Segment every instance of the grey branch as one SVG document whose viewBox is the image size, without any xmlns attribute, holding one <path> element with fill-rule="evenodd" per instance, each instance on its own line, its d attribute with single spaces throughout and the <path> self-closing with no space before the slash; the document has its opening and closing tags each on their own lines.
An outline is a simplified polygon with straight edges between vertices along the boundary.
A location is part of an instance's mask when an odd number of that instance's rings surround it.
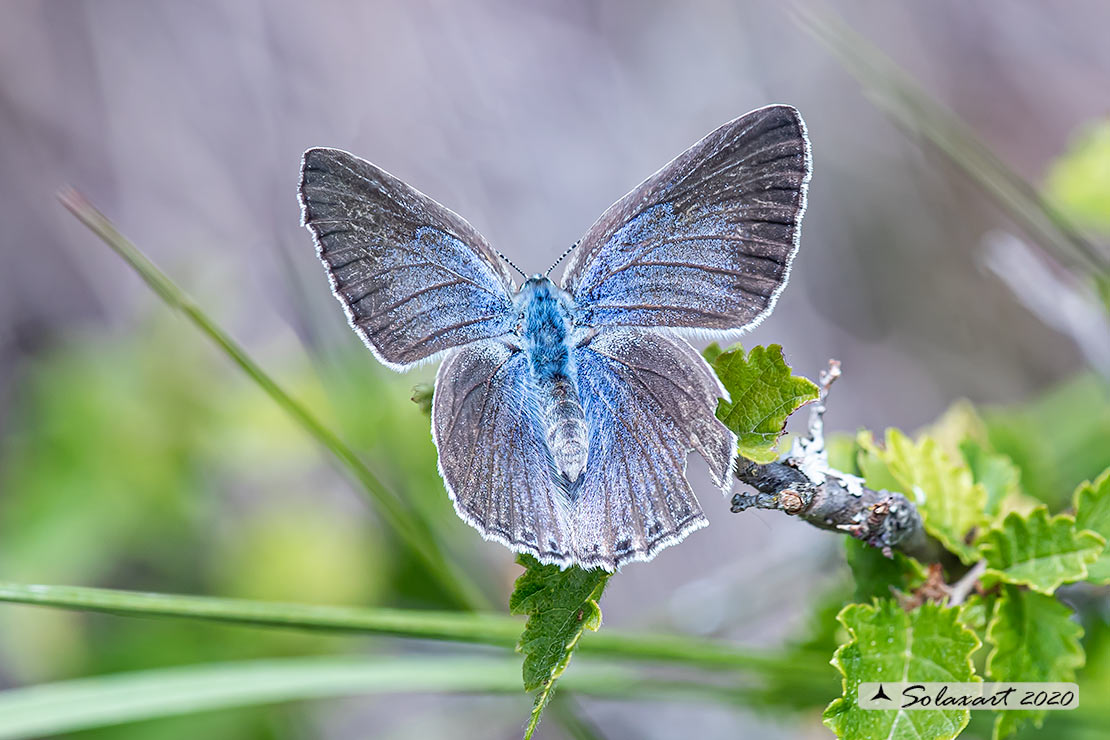
<svg viewBox="0 0 1110 740">
<path fill-rule="evenodd" d="M 741 512 L 751 508 L 774 509 L 800 518 L 817 527 L 845 533 L 881 550 L 889 557 L 895 548 L 911 554 L 923 554 L 929 546 L 916 505 L 900 493 L 873 490 L 866 487 L 861 478 L 830 468 L 824 443 L 823 416 L 830 387 L 840 374 L 840 364 L 833 359 L 819 377 L 820 395 L 811 408 L 808 438 L 796 439 L 790 452 L 778 462 L 759 464 L 740 459 L 735 471 L 736 478 L 755 489 L 755 493 L 737 493 L 732 498 L 730 511 Z"/>
</svg>

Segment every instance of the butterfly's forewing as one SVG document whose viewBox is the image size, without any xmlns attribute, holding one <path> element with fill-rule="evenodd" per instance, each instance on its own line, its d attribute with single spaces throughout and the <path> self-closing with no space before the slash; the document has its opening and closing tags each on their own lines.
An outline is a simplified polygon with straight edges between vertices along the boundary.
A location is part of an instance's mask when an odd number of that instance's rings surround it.
<svg viewBox="0 0 1110 740">
<path fill-rule="evenodd" d="M 335 295 L 343 305 L 352 326 L 382 362 L 398 370 L 427 359 L 444 350 L 508 332 L 512 327 L 511 300 L 512 282 L 506 268 L 481 235 L 462 218 L 369 162 L 338 149 L 314 148 L 304 154 L 300 191 L 303 219 L 315 238 L 319 255 L 329 273 Z"/>
<path fill-rule="evenodd" d="M 569 523 L 569 502 L 553 482 L 548 454 L 531 390 L 527 352 L 515 352 L 500 341 L 482 341 L 450 353 L 438 372 L 433 403 L 433 436 L 439 453 L 439 467 L 458 514 L 487 538 L 496 540 L 518 552 L 529 552 L 545 562 L 567 565 L 575 561 L 573 527 Z"/>
<path fill-rule="evenodd" d="M 608 209 L 585 235 L 566 270 L 562 286 L 576 297 L 583 323 L 593 326 L 671 327 L 727 334 L 757 324 L 771 309 L 788 276 L 790 264 L 796 251 L 811 167 L 809 145 L 802 119 L 793 107 L 779 105 L 758 109 L 718 128 Z"/>
<path fill-rule="evenodd" d="M 660 549 L 678 541 L 707 522 L 685 476 L 687 453 L 696 449 L 709 464 L 712 479 L 726 490 L 736 450 L 736 438 L 714 415 L 718 397 L 726 395 L 716 377 L 693 348 L 680 338 L 638 328 L 616 328 L 601 331 L 591 343 L 576 350 L 577 373 L 590 438 L 587 465 L 574 507 L 577 562 L 585 567 L 601 567 L 611 570 L 626 562 L 650 559 Z"/>
</svg>

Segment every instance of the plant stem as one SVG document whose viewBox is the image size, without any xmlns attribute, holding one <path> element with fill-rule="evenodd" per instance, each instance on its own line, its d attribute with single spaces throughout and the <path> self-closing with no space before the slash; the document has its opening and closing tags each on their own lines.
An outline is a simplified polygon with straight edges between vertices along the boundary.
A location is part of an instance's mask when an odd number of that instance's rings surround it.
<svg viewBox="0 0 1110 740">
<path fill-rule="evenodd" d="M 498 613 L 462 614 L 456 612 L 306 605 L 262 602 L 247 600 L 137 592 L 72 586 L 28 585 L 0 582 L 0 601 L 82 611 L 105 612 L 123 616 L 176 618 L 220 622 L 271 628 L 359 633 L 482 644 L 505 648 L 514 648 L 523 627 L 523 620 Z M 612 629 L 597 633 L 590 632 L 582 637 L 579 649 L 593 655 L 632 660 L 676 663 L 707 669 L 771 672 L 800 678 L 811 672 L 812 665 L 798 665 L 769 654 L 745 649 L 724 641 L 674 635 L 620 632 Z M 814 655 L 814 665 L 824 664 L 828 656 Z"/>
<path fill-rule="evenodd" d="M 831 386 L 841 374 L 840 363 L 830 359 L 828 368 L 819 374 L 819 398 L 811 408 L 808 438 L 796 438 L 789 455 L 777 462 L 759 464 L 746 460 L 738 460 L 734 472 L 736 478 L 756 490 L 756 494 L 736 493 L 731 500 L 731 511 L 737 513 L 753 508 L 780 510 L 820 528 L 847 534 L 881 550 L 889 557 L 894 548 L 920 557 L 929 551 L 930 544 L 915 504 L 901 493 L 873 490 L 866 487 L 861 479 L 830 467 L 824 439 L 823 421 Z"/>
<path fill-rule="evenodd" d="M 490 602 L 464 570 L 457 565 L 455 559 L 442 553 L 424 524 L 414 518 L 396 495 L 385 486 L 352 449 L 305 407 L 287 392 L 268 374 L 178 286 L 146 257 L 144 253 L 117 230 L 111 222 L 74 189 L 65 189 L 58 194 L 62 204 L 131 266 L 163 301 L 181 312 L 212 341 L 276 403 L 348 470 L 368 494 L 387 523 L 423 562 L 430 576 L 438 580 L 443 588 L 464 607 L 475 610 L 491 608 Z"/>
</svg>

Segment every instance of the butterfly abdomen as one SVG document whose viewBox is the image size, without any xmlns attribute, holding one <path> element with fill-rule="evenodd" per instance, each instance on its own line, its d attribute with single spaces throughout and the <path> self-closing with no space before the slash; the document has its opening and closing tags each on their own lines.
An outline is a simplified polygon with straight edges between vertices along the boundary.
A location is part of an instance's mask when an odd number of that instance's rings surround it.
<svg viewBox="0 0 1110 740">
<path fill-rule="evenodd" d="M 571 325 L 568 297 L 547 279 L 537 277 L 529 280 L 521 289 L 521 330 L 530 362 L 532 379 L 541 423 L 545 432 L 545 439 L 556 474 L 564 479 L 565 487 L 572 491 L 586 465 L 588 441 L 583 409 L 577 390 L 569 340 Z"/>
</svg>

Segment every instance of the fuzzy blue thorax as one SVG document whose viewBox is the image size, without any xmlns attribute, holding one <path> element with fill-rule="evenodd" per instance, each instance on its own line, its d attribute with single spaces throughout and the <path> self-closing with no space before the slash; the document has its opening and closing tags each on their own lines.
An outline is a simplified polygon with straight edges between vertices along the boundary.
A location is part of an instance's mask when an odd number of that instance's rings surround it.
<svg viewBox="0 0 1110 740">
<path fill-rule="evenodd" d="M 529 360 L 539 413 L 545 432 L 545 438 L 555 470 L 568 492 L 572 492 L 586 464 L 588 441 L 582 406 L 578 395 L 571 341 L 574 303 L 572 298 L 546 278 L 536 274 L 521 287 L 517 297 L 521 313 L 521 334 Z"/>
</svg>

